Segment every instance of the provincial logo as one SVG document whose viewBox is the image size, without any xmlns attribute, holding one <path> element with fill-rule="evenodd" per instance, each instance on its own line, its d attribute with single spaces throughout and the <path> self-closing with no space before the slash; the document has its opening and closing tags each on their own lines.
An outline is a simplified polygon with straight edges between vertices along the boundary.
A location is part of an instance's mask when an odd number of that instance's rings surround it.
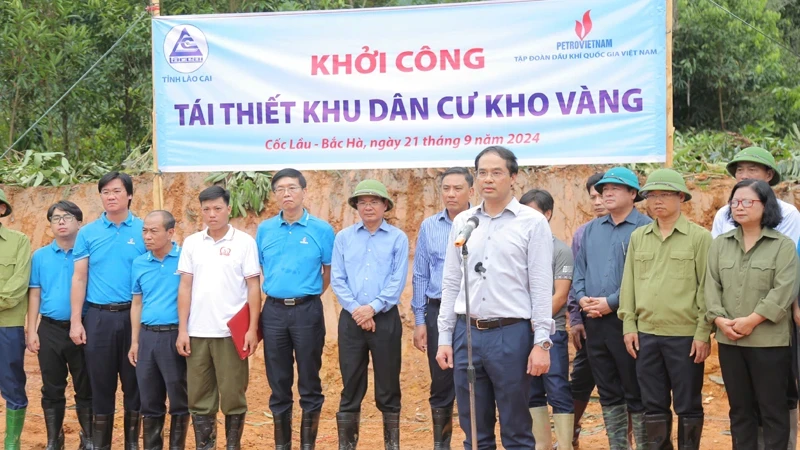
<svg viewBox="0 0 800 450">
<path fill-rule="evenodd" d="M 208 45 L 204 33 L 196 27 L 191 25 L 179 25 L 172 28 L 165 37 L 163 47 L 165 57 L 169 65 L 178 72 L 185 73 L 190 73 L 195 71 L 201 67 L 208 58 Z"/>
</svg>

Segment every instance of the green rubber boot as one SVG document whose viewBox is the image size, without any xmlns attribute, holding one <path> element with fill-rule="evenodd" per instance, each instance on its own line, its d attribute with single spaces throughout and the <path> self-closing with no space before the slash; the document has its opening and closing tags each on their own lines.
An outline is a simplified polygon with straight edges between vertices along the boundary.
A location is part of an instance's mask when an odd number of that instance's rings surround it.
<svg viewBox="0 0 800 450">
<path fill-rule="evenodd" d="M 26 412 L 26 408 L 16 410 L 6 410 L 6 431 L 4 445 L 5 450 L 20 450 L 21 446 L 20 439 L 24 423 Z"/>
</svg>

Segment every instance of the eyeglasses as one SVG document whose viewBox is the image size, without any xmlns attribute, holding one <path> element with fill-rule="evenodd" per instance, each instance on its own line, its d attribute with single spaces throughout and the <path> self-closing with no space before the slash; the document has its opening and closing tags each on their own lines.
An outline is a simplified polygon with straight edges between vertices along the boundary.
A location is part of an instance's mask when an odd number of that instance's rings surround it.
<svg viewBox="0 0 800 450">
<path fill-rule="evenodd" d="M 678 195 L 677 193 L 664 193 L 660 194 L 649 194 L 645 197 L 649 200 L 659 201 L 663 201 L 669 198 L 672 198 Z"/>
<path fill-rule="evenodd" d="M 761 202 L 760 200 L 746 199 L 738 200 L 740 199 L 732 199 L 729 203 L 730 208 L 737 208 L 740 204 L 745 208 L 749 208 L 753 206 L 756 202 Z"/>
<path fill-rule="evenodd" d="M 494 170 L 490 172 L 485 170 L 479 170 L 477 173 L 477 177 L 480 179 L 484 179 L 489 178 L 490 174 L 492 179 L 499 179 L 505 176 L 507 172 L 500 170 Z"/>
<path fill-rule="evenodd" d="M 374 200 L 371 201 L 358 201 L 357 204 L 358 207 L 364 208 L 368 206 L 374 209 L 383 204 L 384 203 L 382 201 Z"/>
<path fill-rule="evenodd" d="M 285 187 L 280 187 L 273 190 L 274 193 L 278 195 L 283 195 L 287 192 L 288 192 L 292 195 L 296 194 L 298 192 L 302 189 L 300 186 L 294 185 L 293 186 Z"/>
<path fill-rule="evenodd" d="M 75 220 L 75 216 L 70 214 L 66 214 L 62 216 L 58 215 L 51 216 L 49 220 L 50 220 L 51 223 L 56 224 L 60 222 L 62 220 L 66 223 L 70 223 L 74 221 Z"/>
</svg>

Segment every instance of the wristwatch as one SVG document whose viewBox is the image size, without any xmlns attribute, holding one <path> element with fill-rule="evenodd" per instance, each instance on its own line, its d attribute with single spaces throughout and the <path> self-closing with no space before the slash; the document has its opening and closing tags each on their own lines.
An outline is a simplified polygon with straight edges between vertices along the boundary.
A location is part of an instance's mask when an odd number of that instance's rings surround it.
<svg viewBox="0 0 800 450">
<path fill-rule="evenodd" d="M 541 341 L 543 342 L 536 344 L 536 345 L 541 347 L 543 350 L 548 351 L 550 350 L 552 346 L 552 342 L 548 340 L 544 341 Z"/>
</svg>

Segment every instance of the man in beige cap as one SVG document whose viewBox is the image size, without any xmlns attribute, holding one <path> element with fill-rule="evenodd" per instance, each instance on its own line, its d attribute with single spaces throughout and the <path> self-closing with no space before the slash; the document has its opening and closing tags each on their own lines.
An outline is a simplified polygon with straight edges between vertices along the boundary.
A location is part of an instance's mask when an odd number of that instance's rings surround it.
<svg viewBox="0 0 800 450">
<path fill-rule="evenodd" d="M 29 279 L 31 268 L 31 246 L 28 238 L 24 235 L 0 224 L 0 393 L 6 401 L 6 422 L 4 448 L 8 450 L 19 450 L 21 433 L 23 427 L 28 400 L 25 392 L 26 376 L 24 370 L 25 336 L 24 325 L 27 308 L 27 296 Z M 0 217 L 6 217 L 13 211 L 4 191 L 0 190 Z"/>
<path fill-rule="evenodd" d="M 371 353 L 374 372 L 376 406 L 383 414 L 385 450 L 399 450 L 399 421 L 401 401 L 400 383 L 402 326 L 397 306 L 407 278 L 409 243 L 405 233 L 385 221 L 384 216 L 394 205 L 384 185 L 376 180 L 365 180 L 358 184 L 348 203 L 357 210 L 361 221 L 340 231 L 335 237 L 331 269 L 331 286 L 342 308 L 338 327 L 339 355 L 343 386 L 337 421 L 339 441 L 339 449 L 355 449 L 357 445 L 361 406 L 367 387 L 369 357 Z"/>
</svg>

